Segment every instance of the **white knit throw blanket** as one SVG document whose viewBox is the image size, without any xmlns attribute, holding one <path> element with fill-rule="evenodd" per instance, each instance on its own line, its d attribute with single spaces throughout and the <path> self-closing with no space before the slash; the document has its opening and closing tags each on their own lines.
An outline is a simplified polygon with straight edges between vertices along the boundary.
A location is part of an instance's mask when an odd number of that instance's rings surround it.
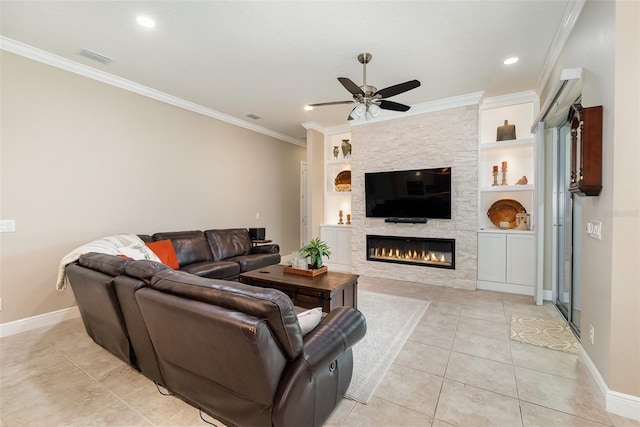
<svg viewBox="0 0 640 427">
<path fill-rule="evenodd" d="M 93 252 L 115 255 L 125 255 L 130 258 L 137 259 L 145 259 L 160 262 L 156 254 L 145 245 L 144 241 L 134 234 L 121 234 L 117 235 L 104 237 L 83 245 L 73 250 L 63 257 L 59 265 L 56 287 L 58 291 L 64 290 L 68 283 L 68 279 L 65 273 L 65 267 L 69 264 L 77 261 L 82 254 Z"/>
</svg>

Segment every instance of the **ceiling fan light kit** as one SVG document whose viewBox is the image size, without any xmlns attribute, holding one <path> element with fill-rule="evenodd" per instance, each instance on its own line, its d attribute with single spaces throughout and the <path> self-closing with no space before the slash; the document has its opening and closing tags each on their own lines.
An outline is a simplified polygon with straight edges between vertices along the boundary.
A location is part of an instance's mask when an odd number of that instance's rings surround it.
<svg viewBox="0 0 640 427">
<path fill-rule="evenodd" d="M 358 56 L 358 60 L 363 66 L 363 85 L 359 86 L 347 77 L 338 77 L 338 81 L 353 95 L 353 101 L 340 101 L 310 104 L 309 107 L 358 103 L 348 116 L 348 120 L 357 120 L 363 117 L 367 120 L 371 120 L 380 114 L 381 109 L 403 112 L 410 110 L 410 106 L 387 100 L 382 98 L 388 98 L 416 88 L 420 86 L 419 80 L 412 80 L 398 84 L 379 90 L 375 86 L 367 85 L 366 80 L 366 66 L 371 60 L 373 56 L 369 53 L 362 53 Z"/>
</svg>

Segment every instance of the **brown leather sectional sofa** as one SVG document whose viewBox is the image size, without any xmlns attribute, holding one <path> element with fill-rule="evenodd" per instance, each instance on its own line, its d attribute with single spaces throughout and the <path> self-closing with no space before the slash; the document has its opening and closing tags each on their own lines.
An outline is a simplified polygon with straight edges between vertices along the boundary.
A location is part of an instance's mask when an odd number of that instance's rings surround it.
<svg viewBox="0 0 640 427">
<path fill-rule="evenodd" d="M 281 259 L 279 252 L 279 245 L 273 244 L 253 246 L 248 230 L 243 228 L 236 228 L 232 229 L 215 229 L 203 231 L 191 231 L 161 232 L 150 235 L 138 235 L 145 242 L 165 240 L 171 240 L 180 265 L 180 270 L 203 277 L 229 280 L 237 278 L 240 273 L 279 263 Z"/>
<path fill-rule="evenodd" d="M 351 347 L 365 336 L 366 328 L 365 318 L 357 309 L 341 307 L 328 314 L 315 329 L 303 337 L 292 301 L 281 291 L 245 285 L 237 282 L 201 277 L 183 268 L 175 270 L 154 261 L 124 259 L 113 255 L 91 253 L 82 255 L 77 262 L 67 266 L 66 271 L 88 334 L 98 343 L 139 370 L 146 376 L 191 404 L 228 425 L 251 426 L 321 426 L 342 398 L 351 381 L 353 361 Z M 187 264 L 200 274 L 204 268 L 195 261 Z M 191 259 L 175 244 L 181 260 Z M 155 238 L 168 237 L 159 233 Z"/>
</svg>

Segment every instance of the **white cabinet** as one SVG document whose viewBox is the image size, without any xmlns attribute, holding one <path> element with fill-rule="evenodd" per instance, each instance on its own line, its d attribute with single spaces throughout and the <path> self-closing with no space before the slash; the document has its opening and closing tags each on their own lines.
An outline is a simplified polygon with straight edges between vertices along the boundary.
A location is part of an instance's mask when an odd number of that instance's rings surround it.
<svg viewBox="0 0 640 427">
<path fill-rule="evenodd" d="M 535 275 L 535 236 L 533 232 L 517 231 L 510 231 L 500 232 L 478 232 L 478 274 L 477 289 L 483 289 L 527 295 L 534 295 Z"/>
<path fill-rule="evenodd" d="M 478 279 L 484 281 L 499 282 L 501 283 L 506 282 L 506 264 L 507 252 L 505 234 L 483 233 L 478 236 Z"/>
<path fill-rule="evenodd" d="M 328 260 L 324 261 L 329 267 L 337 270 L 348 271 L 350 270 L 351 258 L 351 227 L 346 225 L 320 225 L 320 236 L 321 240 L 325 241 L 331 250 L 331 254 Z"/>
<path fill-rule="evenodd" d="M 535 283 L 535 239 L 533 234 L 517 234 L 507 234 L 506 245 L 507 261 L 506 282 L 513 284 L 531 287 L 531 295 L 533 295 L 533 287 Z"/>
</svg>

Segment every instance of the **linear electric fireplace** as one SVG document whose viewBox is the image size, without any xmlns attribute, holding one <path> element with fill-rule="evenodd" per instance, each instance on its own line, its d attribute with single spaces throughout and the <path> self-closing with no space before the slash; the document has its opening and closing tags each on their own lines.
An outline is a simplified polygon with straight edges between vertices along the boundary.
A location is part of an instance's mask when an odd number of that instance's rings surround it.
<svg viewBox="0 0 640 427">
<path fill-rule="evenodd" d="M 367 235 L 367 260 L 372 261 L 387 262 L 432 267 L 451 269 L 455 269 L 455 239 L 407 237 L 371 235 Z"/>
</svg>

